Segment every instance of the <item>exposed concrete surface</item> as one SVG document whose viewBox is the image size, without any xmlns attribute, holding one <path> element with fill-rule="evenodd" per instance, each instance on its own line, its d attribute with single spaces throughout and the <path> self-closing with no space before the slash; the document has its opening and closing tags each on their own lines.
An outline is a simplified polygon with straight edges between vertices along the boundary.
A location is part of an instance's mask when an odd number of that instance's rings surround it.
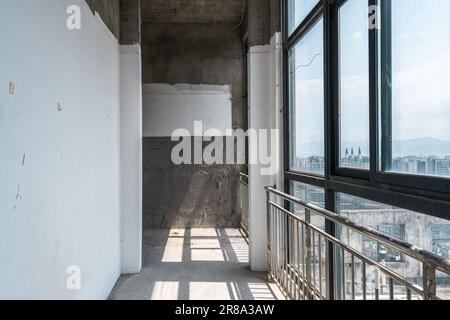
<svg viewBox="0 0 450 320">
<path fill-rule="evenodd" d="M 176 227 L 180 228 L 205 227 L 239 227 L 241 219 L 241 213 L 239 195 L 239 173 L 242 167 L 238 165 L 174 165 L 171 160 L 172 149 L 178 142 L 172 142 L 169 138 L 144 138 L 143 151 L 144 166 L 143 205 L 143 220 L 144 230 Z"/>
<path fill-rule="evenodd" d="M 239 30 L 233 30 L 234 25 L 230 24 L 154 24 L 144 23 L 142 44 L 143 56 L 143 83 L 162 83 L 175 84 L 179 83 L 198 84 L 232 85 L 233 109 L 233 126 L 239 128 L 246 128 L 244 86 L 245 53 L 242 46 Z"/>
<path fill-rule="evenodd" d="M 259 45 L 264 45 L 269 44 L 271 35 L 271 0 L 248 0 L 247 24 L 248 42 L 248 46 L 251 47 Z"/>
<path fill-rule="evenodd" d="M 267 283 L 265 273 L 252 272 L 248 267 L 248 246 L 240 231 L 236 229 L 174 229 L 170 230 L 153 230 L 144 232 L 144 268 L 140 275 L 122 276 L 109 297 L 113 300 L 271 300 L 284 299 L 280 291 L 275 285 Z"/>
<path fill-rule="evenodd" d="M 85 0 L 93 12 L 98 12 L 104 22 L 119 41 L 120 39 L 120 0 Z"/>
<path fill-rule="evenodd" d="M 122 44 L 126 45 L 137 44 L 141 44 L 141 0 L 120 0 L 120 40 Z"/>
<path fill-rule="evenodd" d="M 272 37 L 275 33 L 280 32 L 281 32 L 281 8 L 282 10 L 281 4 L 282 0 L 270 0 L 270 6 L 271 18 L 270 16 L 271 23 L 270 36 Z"/>
<path fill-rule="evenodd" d="M 239 23 L 242 17 L 243 11 L 244 0 L 191 0 L 187 1 L 173 0 L 142 0 L 143 20 L 149 22 L 178 23 Z"/>
<path fill-rule="evenodd" d="M 143 83 L 230 85 L 232 97 L 232 128 L 247 128 L 245 85 L 244 70 L 246 66 L 246 58 L 239 29 L 234 29 L 236 24 L 212 24 L 144 23 L 142 29 L 143 73 Z M 240 166 L 173 166 L 170 156 L 173 143 L 167 138 L 162 139 L 144 139 L 144 228 L 183 227 L 238 227 L 240 222 L 239 193 L 239 178 Z"/>
</svg>

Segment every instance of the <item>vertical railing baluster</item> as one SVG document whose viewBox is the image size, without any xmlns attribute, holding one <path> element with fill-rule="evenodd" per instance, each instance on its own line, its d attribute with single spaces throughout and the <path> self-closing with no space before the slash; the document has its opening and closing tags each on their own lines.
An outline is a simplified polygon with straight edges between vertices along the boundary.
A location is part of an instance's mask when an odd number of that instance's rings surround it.
<svg viewBox="0 0 450 320">
<path fill-rule="evenodd" d="M 346 279 L 345 256 L 345 251 L 343 247 L 341 247 L 342 260 L 342 296 L 343 300 L 346 300 Z"/>
<path fill-rule="evenodd" d="M 351 254 L 351 278 L 352 296 L 352 300 L 354 300 L 356 299 L 355 284 L 355 258 L 353 254 Z"/>
<path fill-rule="evenodd" d="M 389 296 L 390 300 L 394 300 L 394 281 L 390 276 L 389 278 Z"/>
<path fill-rule="evenodd" d="M 291 293 L 292 298 L 295 299 L 295 285 L 294 278 L 295 274 L 293 266 L 293 250 L 291 238 L 292 231 L 295 220 L 294 220 L 290 217 L 289 216 L 289 220 L 288 229 L 289 227 L 288 238 L 289 258 L 289 267 L 288 265 L 290 277 L 289 285 Z"/>
<path fill-rule="evenodd" d="M 334 258 L 333 271 L 334 293 L 335 300 L 338 300 L 338 295 L 337 270 L 337 260 L 338 262 L 337 255 L 337 247 L 333 242 L 332 245 Z"/>
<path fill-rule="evenodd" d="M 424 300 L 434 300 L 436 295 L 436 271 L 433 267 L 426 263 L 423 263 L 423 284 L 424 296 Z"/>
<path fill-rule="evenodd" d="M 280 213 L 278 209 L 277 208 L 275 217 L 276 223 L 276 227 L 275 231 L 276 237 L 275 241 L 276 243 L 276 267 L 275 272 L 278 283 L 282 283 L 280 281 L 280 274 L 279 270 L 280 266 L 280 253 L 281 255 L 279 243 L 280 231 Z"/>
<path fill-rule="evenodd" d="M 367 291 L 366 274 L 366 262 L 363 261 L 362 264 L 362 284 L 363 296 L 363 300 L 367 300 Z"/>
<path fill-rule="evenodd" d="M 275 215 L 276 209 L 272 207 L 272 248 L 272 276 L 275 277 L 276 275 L 275 271 L 276 265 L 275 263 L 276 259 L 276 251 L 273 250 L 277 250 L 275 248 L 275 232 L 276 228 L 275 219 Z"/>
<path fill-rule="evenodd" d="M 379 273 L 379 269 L 375 266 L 374 272 L 375 286 L 375 300 L 379 300 L 380 284 Z"/>
<path fill-rule="evenodd" d="M 270 194 L 269 190 L 266 189 L 266 201 L 267 209 L 266 207 L 267 221 L 267 251 L 267 271 L 268 269 L 267 278 L 268 282 L 270 282 L 271 264 L 271 257 L 272 253 L 271 242 L 271 221 L 270 216 L 271 218 L 271 210 L 272 206 L 270 204 Z"/>
<path fill-rule="evenodd" d="M 287 285 L 287 280 L 288 282 L 287 275 L 287 258 L 288 256 L 286 250 L 286 215 L 287 214 L 283 213 L 283 283 L 284 289 L 288 294 Z"/>
<path fill-rule="evenodd" d="M 320 300 L 323 300 L 322 285 L 322 245 L 321 236 L 320 234 L 318 235 L 319 251 L 319 288 Z"/>
<path fill-rule="evenodd" d="M 295 245 L 294 246 L 295 255 L 294 264 L 296 273 L 296 277 L 297 276 L 295 280 L 296 284 L 296 291 L 297 300 L 300 300 L 300 286 L 299 267 L 298 259 L 299 251 L 298 229 L 298 221 L 295 221 L 294 228 L 294 241 Z"/>
<path fill-rule="evenodd" d="M 412 296 L 411 291 L 407 286 L 406 291 L 406 299 L 407 301 L 411 301 L 412 300 Z"/>
<path fill-rule="evenodd" d="M 283 286 L 283 275 L 282 271 L 283 255 L 282 241 L 283 227 L 282 223 L 283 213 L 278 210 L 278 223 L 279 227 L 278 234 L 278 248 L 279 252 L 278 261 L 278 271 L 279 275 L 278 276 L 280 285 Z"/>
<path fill-rule="evenodd" d="M 315 232 L 316 231 L 312 230 L 312 270 L 313 274 L 312 279 L 313 277 L 312 284 L 312 297 L 314 301 L 316 297 L 316 291 L 317 293 L 316 286 L 317 288 L 316 279 L 316 259 L 315 240 Z"/>
<path fill-rule="evenodd" d="M 305 210 L 305 225 L 306 247 L 306 275 L 305 280 L 307 288 L 308 299 L 312 299 L 312 290 L 311 292 L 312 284 L 312 269 L 311 271 L 312 264 L 312 260 L 311 256 L 312 254 L 312 250 L 311 245 L 312 247 L 311 238 L 311 229 L 309 225 L 310 225 L 311 221 L 311 214 L 310 210 L 306 209 Z"/>
<path fill-rule="evenodd" d="M 297 221 L 296 224 L 296 236 L 297 234 L 296 243 L 296 253 L 297 257 L 296 261 L 297 281 L 298 299 L 301 300 L 302 298 L 302 291 L 301 287 L 302 283 L 301 284 L 300 261 L 300 233 L 300 222 Z"/>
<path fill-rule="evenodd" d="M 290 296 L 289 287 L 289 255 L 288 238 L 289 218 L 285 213 L 285 219 L 284 217 L 285 225 L 284 243 L 285 249 L 285 285 L 286 291 Z"/>
</svg>

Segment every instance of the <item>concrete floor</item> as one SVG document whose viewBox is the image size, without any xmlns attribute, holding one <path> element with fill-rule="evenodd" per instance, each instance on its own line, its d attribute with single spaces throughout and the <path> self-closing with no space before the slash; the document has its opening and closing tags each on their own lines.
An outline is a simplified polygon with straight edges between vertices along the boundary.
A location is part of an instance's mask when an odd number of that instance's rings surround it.
<svg viewBox="0 0 450 320">
<path fill-rule="evenodd" d="M 268 300 L 283 299 L 283 296 L 275 284 L 267 284 L 265 273 L 252 272 L 248 266 L 248 244 L 238 229 L 173 229 L 171 230 L 154 230 L 144 232 L 143 247 L 144 268 L 140 274 L 121 277 L 110 295 L 110 299 L 115 300 Z"/>
</svg>

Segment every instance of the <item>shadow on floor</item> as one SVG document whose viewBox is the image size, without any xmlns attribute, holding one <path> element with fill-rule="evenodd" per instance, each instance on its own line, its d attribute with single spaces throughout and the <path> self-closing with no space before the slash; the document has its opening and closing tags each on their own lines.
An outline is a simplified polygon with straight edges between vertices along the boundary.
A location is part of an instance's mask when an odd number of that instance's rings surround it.
<svg viewBox="0 0 450 320">
<path fill-rule="evenodd" d="M 266 300 L 284 299 L 277 286 L 267 283 L 265 273 L 252 272 L 248 266 L 248 243 L 239 230 L 235 229 L 173 229 L 171 230 L 150 230 L 144 232 L 143 247 L 143 270 L 139 275 L 122 276 L 119 280 L 111 294 L 110 299 L 117 300 Z"/>
</svg>

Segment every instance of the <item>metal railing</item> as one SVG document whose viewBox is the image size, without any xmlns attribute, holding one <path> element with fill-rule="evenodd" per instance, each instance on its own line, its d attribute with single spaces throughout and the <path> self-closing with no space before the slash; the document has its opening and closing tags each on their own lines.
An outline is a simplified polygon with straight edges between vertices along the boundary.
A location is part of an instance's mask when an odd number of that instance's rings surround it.
<svg viewBox="0 0 450 320">
<path fill-rule="evenodd" d="M 248 184 L 248 175 L 244 174 L 245 173 L 240 173 L 240 194 L 241 208 L 242 214 L 241 227 L 246 234 L 248 235 L 249 225 L 249 205 Z"/>
<path fill-rule="evenodd" d="M 288 298 L 299 300 L 379 300 L 383 299 L 396 300 L 427 300 L 442 299 L 436 295 L 436 273 L 440 272 L 446 276 L 450 276 L 450 261 L 396 238 L 388 236 L 374 229 L 360 225 L 334 213 L 303 201 L 267 186 L 268 259 L 269 279 L 275 281 Z M 333 226 L 347 229 L 404 255 L 406 259 L 412 259 L 418 262 L 420 274 L 415 281 L 393 270 L 384 262 L 375 261 L 355 248 L 311 223 L 311 215 L 319 217 Z M 295 214 L 286 208 L 298 207 L 302 209 L 302 215 Z M 386 284 L 380 287 L 380 278 Z"/>
</svg>

